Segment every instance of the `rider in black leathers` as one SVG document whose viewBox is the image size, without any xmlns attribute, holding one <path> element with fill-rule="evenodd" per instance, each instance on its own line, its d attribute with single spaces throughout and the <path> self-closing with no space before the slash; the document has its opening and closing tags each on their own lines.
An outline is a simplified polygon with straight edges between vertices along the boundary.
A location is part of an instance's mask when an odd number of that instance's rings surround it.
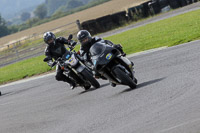
<svg viewBox="0 0 200 133">
<path fill-rule="evenodd" d="M 96 37 L 92 37 L 90 33 L 86 30 L 80 30 L 77 35 L 77 38 L 81 44 L 80 51 L 81 56 L 83 56 L 84 60 L 87 62 L 92 63 L 90 59 L 89 51 L 92 45 L 95 44 L 95 43 L 100 41 L 109 45 L 119 50 L 123 56 L 127 55 L 123 52 L 122 46 L 119 44 L 113 44 L 111 41 L 107 40 L 103 40 L 102 38 Z"/>
<path fill-rule="evenodd" d="M 70 44 L 70 40 L 65 39 L 67 38 L 62 37 L 56 38 L 56 36 L 51 32 L 46 32 L 43 37 L 44 41 L 47 45 L 46 49 L 45 50 L 45 55 L 48 60 L 48 62 L 47 60 L 48 65 L 52 67 L 54 65 L 53 63 L 53 59 L 56 60 L 60 57 L 65 53 L 67 49 L 66 49 L 64 44 L 66 44 L 70 47 L 72 47 L 76 44 Z M 62 81 L 66 82 L 70 84 L 70 88 L 73 89 L 76 85 L 76 83 L 68 77 L 67 76 L 63 74 L 63 70 L 61 70 L 61 67 L 57 65 L 56 68 L 56 75 L 55 77 L 57 81 Z"/>
<path fill-rule="evenodd" d="M 77 38 L 81 44 L 80 51 L 80 53 L 84 60 L 85 64 L 88 64 L 86 65 L 92 67 L 93 64 L 90 58 L 89 51 L 92 45 L 95 44 L 95 43 L 100 41 L 109 45 L 119 50 L 122 55 L 122 56 L 126 56 L 126 55 L 123 51 L 122 46 L 119 44 L 113 44 L 111 41 L 107 40 L 103 40 L 102 38 L 96 37 L 92 37 L 90 33 L 86 30 L 80 30 L 77 35 Z M 104 79 L 106 78 L 97 73 L 95 73 L 95 77 L 97 78 L 99 77 L 103 79 Z M 114 86 L 116 85 L 112 84 L 110 85 Z"/>
</svg>

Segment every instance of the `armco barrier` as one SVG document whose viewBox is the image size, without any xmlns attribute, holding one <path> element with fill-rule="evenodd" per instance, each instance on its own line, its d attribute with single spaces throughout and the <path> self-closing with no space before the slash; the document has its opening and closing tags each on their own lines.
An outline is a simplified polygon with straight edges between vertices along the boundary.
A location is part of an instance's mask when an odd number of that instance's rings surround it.
<svg viewBox="0 0 200 133">
<path fill-rule="evenodd" d="M 168 0 L 159 0 L 159 4 L 161 9 L 164 8 L 169 5 L 169 4 Z"/>
<path fill-rule="evenodd" d="M 192 4 L 193 2 L 193 0 L 186 0 L 187 5 L 188 4 Z"/>
<path fill-rule="evenodd" d="M 175 9 L 181 7 L 181 6 L 178 2 L 177 0 L 168 0 L 169 2 L 170 7 L 173 9 Z"/>
<path fill-rule="evenodd" d="M 144 6 L 142 5 L 138 5 L 140 6 L 133 7 L 128 9 L 128 11 L 129 17 L 131 21 L 136 21 L 140 19 L 145 17 L 147 13 L 145 13 Z"/>
<path fill-rule="evenodd" d="M 140 5 L 144 6 L 143 7 L 143 17 L 147 17 L 151 15 L 151 13 L 149 5 L 149 3 L 152 1 L 148 1 Z"/>
<path fill-rule="evenodd" d="M 176 0 L 179 4 L 181 7 L 188 5 L 186 4 L 188 3 L 184 0 Z"/>
<path fill-rule="evenodd" d="M 161 7 L 160 9 L 159 1 L 152 1 L 154 2 L 150 2 L 149 5 L 150 10 L 152 15 L 157 14 L 161 12 Z"/>
<path fill-rule="evenodd" d="M 135 12 L 138 18 L 140 19 L 145 17 L 144 14 L 145 14 L 144 7 L 143 5 L 138 5 L 140 6 L 136 6 L 135 9 L 136 12 Z"/>
<path fill-rule="evenodd" d="M 86 21 L 81 24 L 82 28 L 87 30 L 91 32 L 92 34 L 92 35 L 108 31 L 112 29 L 120 26 L 128 22 L 132 21 L 136 21 L 143 18 L 147 17 L 150 15 L 154 15 L 162 12 L 166 12 L 170 10 L 170 9 L 174 9 L 185 6 L 192 3 L 200 1 L 200 0 L 151 0 L 137 6 L 128 8 L 128 12 L 124 11 L 123 11 L 113 14 L 101 17 L 94 20 L 92 20 Z"/>
<path fill-rule="evenodd" d="M 135 7 L 130 7 L 132 8 L 128 8 L 128 14 L 129 20 L 133 21 L 137 21 L 136 14 L 136 12 Z"/>
<path fill-rule="evenodd" d="M 128 17 L 126 15 L 126 11 L 121 11 L 123 12 L 119 12 L 111 15 L 107 15 L 96 19 L 94 20 L 84 21 L 86 22 L 81 23 L 81 27 L 84 29 L 88 30 L 92 35 L 99 33 L 105 32 L 112 29 L 116 27 L 118 27 L 126 23 L 127 23 L 128 19 Z"/>
<path fill-rule="evenodd" d="M 112 22 L 115 26 L 120 26 L 126 23 L 127 23 L 128 19 L 126 11 L 120 11 L 122 12 L 118 12 L 114 14 L 110 15 Z"/>
<path fill-rule="evenodd" d="M 99 33 L 100 29 L 99 30 L 99 26 L 96 21 L 97 20 L 88 20 L 90 21 L 86 21 L 82 23 L 81 24 L 82 29 L 86 29 L 93 35 Z"/>
<path fill-rule="evenodd" d="M 104 16 L 96 19 L 96 21 L 99 27 L 98 26 L 99 32 L 100 33 L 113 29 L 112 28 L 113 24 L 111 17 L 111 15 L 106 15 L 108 16 Z"/>
</svg>

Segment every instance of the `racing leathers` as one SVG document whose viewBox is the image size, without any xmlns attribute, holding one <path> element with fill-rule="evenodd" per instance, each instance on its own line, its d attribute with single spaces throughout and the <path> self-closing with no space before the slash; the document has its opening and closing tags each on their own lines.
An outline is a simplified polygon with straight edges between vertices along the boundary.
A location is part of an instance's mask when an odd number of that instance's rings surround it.
<svg viewBox="0 0 200 133">
<path fill-rule="evenodd" d="M 64 44 L 66 44 L 70 47 L 73 47 L 74 44 L 70 44 L 68 40 L 63 37 L 60 37 L 55 39 L 55 43 L 51 45 L 47 45 L 46 49 L 45 50 L 45 55 L 48 59 L 49 61 L 47 62 L 49 66 L 51 66 L 52 68 L 53 63 L 53 59 L 56 60 L 60 57 L 62 57 L 62 56 L 67 50 Z M 56 67 L 56 75 L 55 77 L 57 81 L 62 81 L 66 82 L 70 84 L 71 88 L 74 88 L 75 86 L 75 82 L 65 75 L 63 74 L 63 70 L 61 70 L 61 68 L 58 64 Z"/>
</svg>

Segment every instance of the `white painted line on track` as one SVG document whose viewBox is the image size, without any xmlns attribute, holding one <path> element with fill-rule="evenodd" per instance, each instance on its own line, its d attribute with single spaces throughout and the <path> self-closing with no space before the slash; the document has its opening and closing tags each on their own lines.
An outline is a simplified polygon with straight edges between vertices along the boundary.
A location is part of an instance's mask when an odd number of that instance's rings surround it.
<svg viewBox="0 0 200 133">
<path fill-rule="evenodd" d="M 0 104 L 0 106 L 2 106 L 12 104 L 14 103 L 12 102 L 8 102 L 10 103 L 6 103 Z"/>
<path fill-rule="evenodd" d="M 173 130 L 180 127 L 193 123 L 198 122 L 200 121 L 200 117 L 199 119 L 197 119 L 183 123 L 172 127 L 167 129 L 162 130 L 160 133 L 169 132 L 171 130 Z"/>
</svg>

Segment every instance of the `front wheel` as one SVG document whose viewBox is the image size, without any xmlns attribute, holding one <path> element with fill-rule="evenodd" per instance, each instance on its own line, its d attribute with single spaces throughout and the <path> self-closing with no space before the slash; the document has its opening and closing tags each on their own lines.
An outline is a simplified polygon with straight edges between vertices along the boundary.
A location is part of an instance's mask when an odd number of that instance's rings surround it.
<svg viewBox="0 0 200 133">
<path fill-rule="evenodd" d="M 90 89 L 91 85 L 89 83 L 88 85 L 84 85 L 84 88 L 86 91 Z"/>
<path fill-rule="evenodd" d="M 136 83 L 122 70 L 118 67 L 113 70 L 113 71 L 117 78 L 121 80 L 122 84 L 128 85 L 129 87 L 133 89 L 136 88 Z"/>
<path fill-rule="evenodd" d="M 85 78 L 90 82 L 90 84 L 96 88 L 99 88 L 100 86 L 99 82 L 93 77 L 93 74 L 86 69 L 82 72 L 82 73 Z"/>
</svg>

